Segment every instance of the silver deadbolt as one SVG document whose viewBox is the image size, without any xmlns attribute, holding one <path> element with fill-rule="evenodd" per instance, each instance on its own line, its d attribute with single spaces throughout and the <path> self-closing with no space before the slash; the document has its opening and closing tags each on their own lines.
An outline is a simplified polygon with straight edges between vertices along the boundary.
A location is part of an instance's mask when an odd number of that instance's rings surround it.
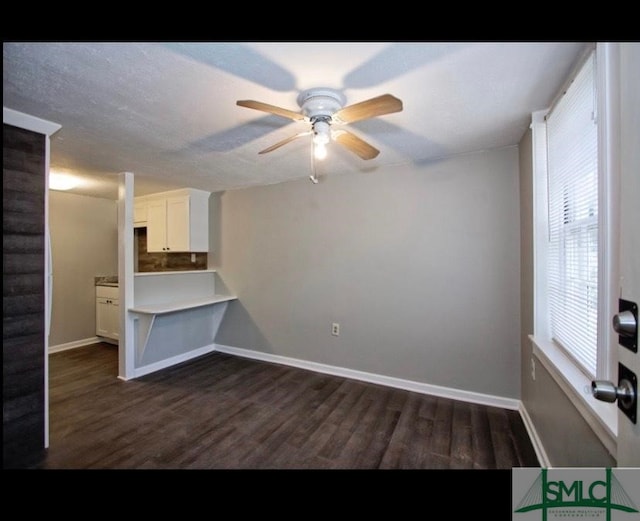
<svg viewBox="0 0 640 521">
<path fill-rule="evenodd" d="M 613 382 L 604 380 L 596 380 L 592 381 L 591 386 L 593 396 L 598 400 L 611 403 L 618 401 L 618 407 L 634 424 L 636 423 L 637 403 L 637 376 L 629 369 L 619 362 L 618 369 L 619 380 L 617 387 Z"/>
<path fill-rule="evenodd" d="M 636 303 L 619 298 L 619 304 L 618 313 L 612 317 L 612 324 L 613 328 L 618 335 L 618 344 L 630 350 L 636 354 L 638 350 L 638 306 Z"/>
<path fill-rule="evenodd" d="M 631 310 L 627 310 L 619 313 L 614 316 L 612 320 L 613 328 L 619 335 L 626 337 L 633 337 L 636 333 L 637 329 L 637 325 L 636 318 Z"/>
</svg>

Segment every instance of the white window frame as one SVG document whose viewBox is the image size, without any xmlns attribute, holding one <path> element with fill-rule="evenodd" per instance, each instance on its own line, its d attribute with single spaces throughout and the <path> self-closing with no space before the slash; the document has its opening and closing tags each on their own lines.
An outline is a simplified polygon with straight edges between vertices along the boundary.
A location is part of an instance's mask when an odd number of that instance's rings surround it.
<svg viewBox="0 0 640 521">
<path fill-rule="evenodd" d="M 598 239 L 599 245 L 598 270 L 598 349 L 597 378 L 616 381 L 617 337 L 611 326 L 610 319 L 617 310 L 619 219 L 617 211 L 619 198 L 619 160 L 618 145 L 619 101 L 618 86 L 619 56 L 618 43 L 599 43 L 595 45 L 596 59 L 596 78 L 598 113 Z M 534 318 L 534 332 L 530 337 L 535 355 L 552 376 L 612 455 L 616 457 L 617 421 L 617 405 L 596 400 L 591 394 L 591 381 L 572 359 L 551 340 L 547 299 L 546 274 L 546 261 L 548 233 L 546 138 L 546 126 L 544 118 L 550 109 L 546 109 L 532 113 L 533 165 Z M 586 58 L 594 48 L 590 48 L 582 58 Z M 576 77 L 577 68 L 570 78 Z"/>
</svg>

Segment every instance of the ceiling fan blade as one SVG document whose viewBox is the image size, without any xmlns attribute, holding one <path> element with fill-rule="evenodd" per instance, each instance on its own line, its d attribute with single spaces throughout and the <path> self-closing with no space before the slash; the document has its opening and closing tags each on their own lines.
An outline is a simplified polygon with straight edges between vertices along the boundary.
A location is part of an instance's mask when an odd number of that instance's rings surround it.
<svg viewBox="0 0 640 521">
<path fill-rule="evenodd" d="M 237 105 L 278 115 L 295 121 L 304 120 L 304 115 L 300 113 L 261 102 L 250 100 L 237 100 Z"/>
<path fill-rule="evenodd" d="M 302 132 L 290 137 L 275 144 L 259 152 L 259 154 L 264 154 L 272 151 L 300 137 L 312 134 L 312 131 L 305 131 L 307 132 Z"/>
<path fill-rule="evenodd" d="M 340 144 L 359 156 L 361 158 L 365 160 L 373 159 L 379 154 L 379 150 L 378 150 L 363 140 L 352 133 L 345 130 L 333 131 L 333 139 Z"/>
<path fill-rule="evenodd" d="M 401 100 L 389 94 L 386 94 L 355 104 L 345 107 L 338 111 L 333 115 L 333 119 L 341 123 L 349 123 L 378 116 L 401 111 L 403 110 L 403 105 Z"/>
</svg>

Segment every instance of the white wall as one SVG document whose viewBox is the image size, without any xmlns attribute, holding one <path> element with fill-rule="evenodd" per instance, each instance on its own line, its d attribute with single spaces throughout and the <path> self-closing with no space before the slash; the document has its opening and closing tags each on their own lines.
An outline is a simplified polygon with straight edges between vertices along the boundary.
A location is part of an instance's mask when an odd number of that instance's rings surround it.
<svg viewBox="0 0 640 521">
<path fill-rule="evenodd" d="M 56 191 L 49 191 L 49 220 L 51 239 L 53 270 L 53 292 L 51 325 L 49 344 L 51 348 L 68 343 L 77 342 L 95 337 L 95 289 L 94 276 L 112 276 L 118 273 L 117 201 Z"/>
<path fill-rule="evenodd" d="M 221 198 L 218 250 L 214 257 L 223 281 L 240 300 L 231 303 L 216 339 L 217 343 L 426 383 L 510 398 L 519 398 L 520 382 L 518 147 L 510 147 L 422 165 L 404 165 L 366 174 L 336 174 L 323 177 L 318 185 L 303 180 L 224 193 Z M 340 322 L 340 337 L 330 335 L 331 322 Z"/>
</svg>

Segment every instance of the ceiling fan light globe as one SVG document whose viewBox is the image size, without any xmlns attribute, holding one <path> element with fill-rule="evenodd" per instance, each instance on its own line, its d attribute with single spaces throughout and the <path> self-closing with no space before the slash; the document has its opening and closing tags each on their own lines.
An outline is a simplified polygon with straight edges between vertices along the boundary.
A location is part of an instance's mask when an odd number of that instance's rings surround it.
<svg viewBox="0 0 640 521">
<path fill-rule="evenodd" d="M 313 142 L 317 145 L 327 145 L 330 141 L 330 125 L 325 121 L 315 121 L 313 128 L 314 133 Z"/>
<path fill-rule="evenodd" d="M 314 147 L 314 157 L 319 160 L 322 160 L 326 158 L 327 154 L 326 145 L 323 143 L 316 143 Z"/>
</svg>

